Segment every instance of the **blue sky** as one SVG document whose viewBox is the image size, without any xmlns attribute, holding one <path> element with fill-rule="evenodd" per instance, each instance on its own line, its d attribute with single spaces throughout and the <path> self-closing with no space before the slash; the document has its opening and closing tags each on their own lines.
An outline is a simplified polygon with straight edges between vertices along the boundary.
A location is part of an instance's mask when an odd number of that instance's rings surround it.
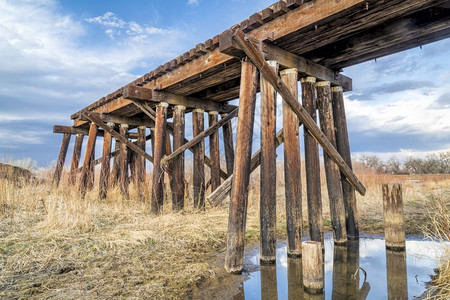
<svg viewBox="0 0 450 300">
<path fill-rule="evenodd" d="M 52 124 L 71 125 L 70 115 L 87 105 L 187 50 L 237 23 L 252 14 L 270 5 L 274 1 L 252 0 L 189 0 L 167 1 L 161 0 L 138 1 L 0 0 L 0 158 L 33 158 L 43 167 L 56 160 L 62 136 L 52 133 Z M 410 155 L 423 156 L 430 152 L 450 149 L 450 54 L 450 39 L 345 69 L 344 73 L 353 78 L 354 91 L 346 94 L 346 106 L 349 125 L 351 147 L 355 157 L 364 153 L 375 153 L 385 158 L 394 155 L 404 157 Z M 260 129 L 255 128 L 255 142 Z M 253 148 L 259 148 L 256 141 Z"/>
</svg>

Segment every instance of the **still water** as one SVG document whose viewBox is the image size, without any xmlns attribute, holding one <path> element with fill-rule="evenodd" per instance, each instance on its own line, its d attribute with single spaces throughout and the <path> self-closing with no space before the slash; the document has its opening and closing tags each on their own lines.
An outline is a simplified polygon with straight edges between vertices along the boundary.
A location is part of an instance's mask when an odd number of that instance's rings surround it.
<svg viewBox="0 0 450 300">
<path fill-rule="evenodd" d="M 376 238 L 361 238 L 359 242 L 350 241 L 348 247 L 333 246 L 333 239 L 325 239 L 325 290 L 323 295 L 309 295 L 304 292 L 302 286 L 302 268 L 301 259 L 291 259 L 286 256 L 286 244 L 280 244 L 277 249 L 277 265 L 264 265 L 251 272 L 247 280 L 243 282 L 240 295 L 235 295 L 235 299 L 363 299 L 413 299 L 420 296 L 426 290 L 426 282 L 431 281 L 429 276 L 438 265 L 438 260 L 443 251 L 443 247 L 436 242 L 430 241 L 410 240 L 406 241 L 406 252 L 398 252 L 386 251 L 384 240 Z M 248 264 L 259 265 L 259 254 L 257 252 L 249 258 Z"/>
</svg>

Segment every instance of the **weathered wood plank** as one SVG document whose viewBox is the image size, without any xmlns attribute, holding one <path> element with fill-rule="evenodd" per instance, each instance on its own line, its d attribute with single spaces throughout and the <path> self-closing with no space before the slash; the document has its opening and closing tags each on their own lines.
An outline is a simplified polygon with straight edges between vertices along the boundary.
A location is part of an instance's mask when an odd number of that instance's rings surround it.
<svg viewBox="0 0 450 300">
<path fill-rule="evenodd" d="M 127 146 L 128 138 L 128 128 L 129 128 L 128 124 L 120 124 L 119 129 L 120 127 L 120 134 L 125 140 L 121 143 L 120 148 L 120 160 L 119 165 L 120 171 L 119 182 L 119 186 L 122 197 L 129 198 L 129 193 L 128 189 L 129 183 L 128 173 L 129 175 L 128 152 L 128 144 Z"/>
<path fill-rule="evenodd" d="M 206 188 L 205 183 L 204 160 L 205 155 L 204 154 L 205 149 L 204 142 L 204 138 L 199 138 L 196 143 L 192 143 L 192 139 L 190 144 L 194 144 L 193 179 L 193 192 L 194 208 L 201 209 L 201 210 L 205 209 L 205 190 Z M 193 134 L 195 136 L 204 135 L 204 111 L 201 109 L 196 109 L 192 112 Z M 174 152 L 180 152 L 181 147 Z M 185 147 L 187 144 L 182 146 Z"/>
<path fill-rule="evenodd" d="M 112 137 L 110 133 L 106 132 L 104 136 L 103 147 L 102 162 L 100 175 L 99 180 L 99 198 L 101 199 L 105 199 L 107 195 L 108 185 L 109 187 L 110 164 L 111 152 Z M 114 124 L 110 123 L 107 126 L 114 127 Z"/>
<path fill-rule="evenodd" d="M 384 217 L 385 236 L 386 248 L 390 250 L 404 251 L 405 247 L 405 233 L 403 209 L 402 186 L 401 184 L 382 184 L 383 199 Z"/>
<path fill-rule="evenodd" d="M 225 269 L 230 273 L 241 273 L 243 265 L 244 241 L 248 196 L 248 188 L 250 176 L 250 169 L 252 141 L 257 85 L 257 68 L 249 61 L 242 61 L 241 86 L 237 132 L 236 137 L 236 152 L 233 176 L 232 190 L 230 203 L 227 239 L 227 246 L 225 262 Z"/>
<path fill-rule="evenodd" d="M 184 181 L 185 167 L 185 157 L 184 152 L 173 159 L 173 174 L 172 179 L 174 183 L 174 188 L 172 192 L 173 197 L 172 202 L 172 207 L 174 211 L 179 211 L 184 209 L 184 205 L 185 185 Z M 185 113 L 186 107 L 179 105 L 174 107 L 173 116 L 174 125 L 173 138 L 173 150 L 175 151 L 179 148 L 184 144 L 185 136 Z"/>
</svg>

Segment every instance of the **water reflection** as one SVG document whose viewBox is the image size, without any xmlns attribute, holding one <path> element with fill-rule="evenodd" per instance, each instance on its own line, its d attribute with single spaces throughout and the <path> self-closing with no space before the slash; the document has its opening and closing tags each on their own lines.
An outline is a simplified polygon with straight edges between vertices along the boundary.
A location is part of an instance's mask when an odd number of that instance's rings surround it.
<svg viewBox="0 0 450 300">
<path fill-rule="evenodd" d="M 347 246 L 333 246 L 332 240 L 325 240 L 325 293 L 320 295 L 310 295 L 304 291 L 302 281 L 302 261 L 298 258 L 288 258 L 286 254 L 286 244 L 280 244 L 277 250 L 277 265 L 263 265 L 260 270 L 250 273 L 248 280 L 243 283 L 242 292 L 233 299 L 356 299 L 408 299 L 408 295 L 419 296 L 425 289 L 424 281 L 429 281 L 429 275 L 437 265 L 437 259 L 442 252 L 437 243 L 426 241 L 407 241 L 407 252 L 399 252 L 385 251 L 384 240 L 363 238 L 359 241 L 350 241 Z M 259 261 L 258 253 L 250 260 Z"/>
</svg>

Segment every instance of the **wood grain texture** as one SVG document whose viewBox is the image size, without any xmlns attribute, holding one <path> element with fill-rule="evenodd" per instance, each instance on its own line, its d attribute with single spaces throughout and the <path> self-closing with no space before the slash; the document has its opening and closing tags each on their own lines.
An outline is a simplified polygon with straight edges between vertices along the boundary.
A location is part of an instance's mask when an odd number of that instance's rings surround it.
<svg viewBox="0 0 450 300">
<path fill-rule="evenodd" d="M 392 250 L 398 250 L 400 251 L 405 249 L 405 233 L 403 209 L 402 186 L 401 184 L 383 184 L 382 186 L 383 200 L 384 216 L 385 236 L 386 248 Z"/>
<path fill-rule="evenodd" d="M 90 161 L 93 153 L 94 153 L 96 138 L 98 127 L 95 123 L 91 123 L 89 131 L 88 139 L 86 147 L 85 155 L 81 172 L 79 184 L 79 191 L 83 199 L 84 199 L 86 193 L 88 177 L 91 170 L 90 167 Z"/>
<path fill-rule="evenodd" d="M 209 149 L 211 164 L 210 172 L 211 176 L 211 190 L 215 190 L 221 184 L 220 169 L 220 161 L 219 138 L 219 130 L 213 132 L 209 137 Z M 218 111 L 209 111 L 208 114 L 208 123 L 210 128 L 215 125 L 219 122 L 218 117 Z"/>
<path fill-rule="evenodd" d="M 203 137 L 199 142 L 195 144 L 194 148 L 193 177 L 193 189 L 194 207 L 201 210 L 205 210 L 205 191 L 206 187 L 204 165 L 205 150 L 204 141 Z M 193 132 L 193 136 L 198 136 L 204 132 L 204 111 L 200 109 L 197 109 L 192 112 Z"/>
<path fill-rule="evenodd" d="M 99 198 L 101 199 L 105 199 L 107 195 L 107 192 L 109 185 L 110 165 L 111 153 L 112 137 L 110 133 L 106 132 L 104 136 L 103 145 L 103 150 L 102 157 L 103 157 L 100 174 L 99 181 Z M 110 127 L 113 124 L 109 124 Z"/>
<path fill-rule="evenodd" d="M 174 188 L 172 192 L 173 196 L 172 201 L 172 207 L 174 211 L 179 211 L 184 209 L 185 181 L 184 183 L 185 173 L 185 154 L 183 153 L 174 158 L 173 163 L 173 175 L 172 179 L 174 183 Z M 185 135 L 185 106 L 175 106 L 173 113 L 174 128 L 173 135 L 173 149 L 174 151 L 181 147 L 184 143 Z"/>
<path fill-rule="evenodd" d="M 82 147 L 84 138 L 84 134 L 77 134 L 75 140 L 72 157 L 70 172 L 69 177 L 69 185 L 75 185 L 76 183 L 76 179 L 78 171 L 79 162 L 80 160 Z"/>
<path fill-rule="evenodd" d="M 62 140 L 60 150 L 53 177 L 53 183 L 57 188 L 59 185 L 60 181 L 65 161 L 69 144 L 70 142 L 71 134 L 65 133 Z"/>
</svg>

